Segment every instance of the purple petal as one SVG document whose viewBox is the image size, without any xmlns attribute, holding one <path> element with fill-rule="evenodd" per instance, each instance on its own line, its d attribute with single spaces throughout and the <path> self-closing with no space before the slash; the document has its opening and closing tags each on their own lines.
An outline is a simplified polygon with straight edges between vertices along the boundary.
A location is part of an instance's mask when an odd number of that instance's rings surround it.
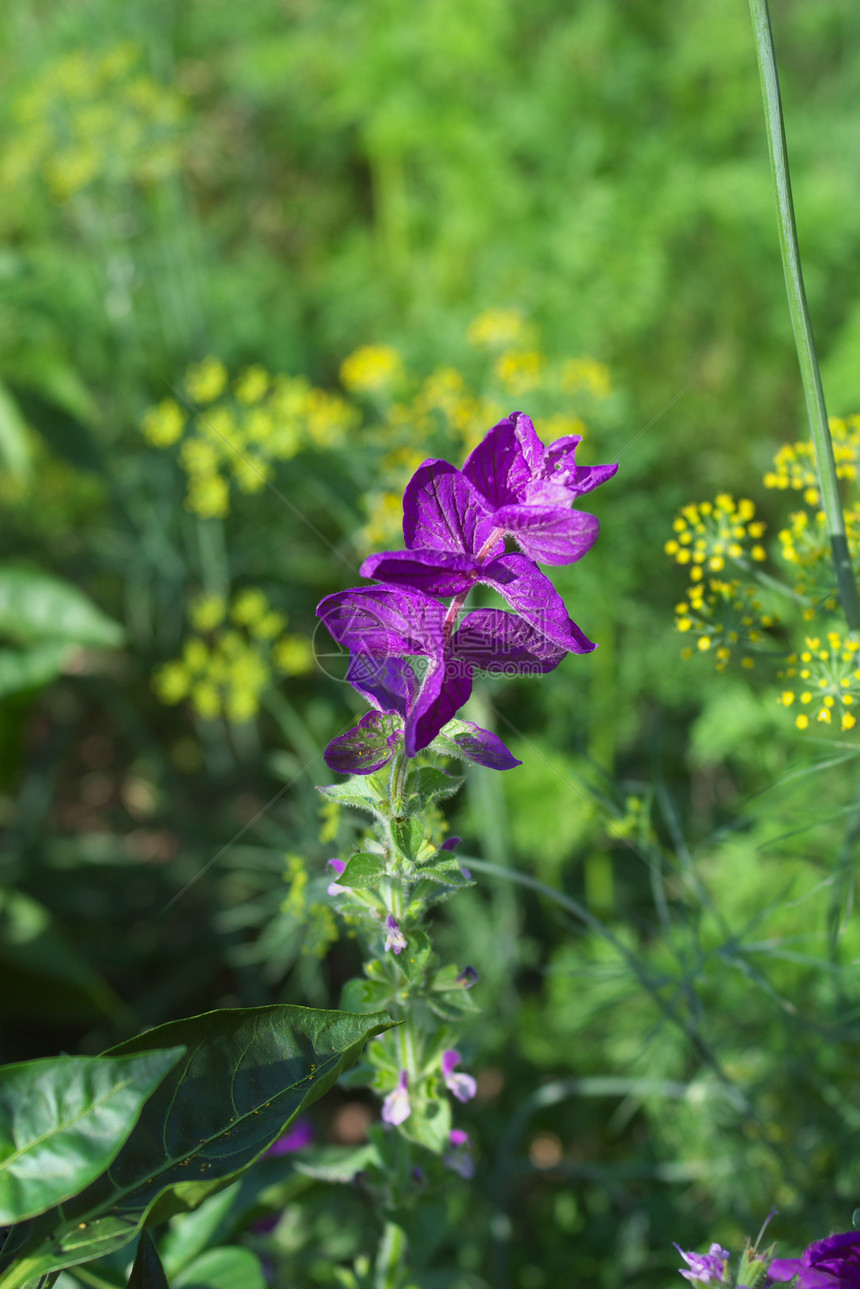
<svg viewBox="0 0 860 1289">
<path fill-rule="evenodd" d="M 512 755 L 498 736 L 471 722 L 459 720 L 458 727 L 451 731 L 441 731 L 436 749 L 440 755 L 458 755 L 471 762 L 501 771 L 511 769 L 523 763 Z M 442 849 L 449 847 L 446 842 Z M 453 744 L 453 748 L 444 745 Z"/>
<path fill-rule="evenodd" d="M 503 596 L 519 615 L 549 639 L 572 653 L 589 653 L 596 647 L 570 618 L 562 598 L 548 577 L 525 555 L 509 554 L 492 561 L 482 572 L 481 581 L 491 585 Z"/>
<path fill-rule="evenodd" d="M 452 651 L 473 666 L 492 673 L 517 674 L 537 674 L 552 671 L 567 653 L 566 649 L 556 644 L 517 615 L 494 609 L 478 609 L 466 615 L 452 640 Z"/>
<path fill-rule="evenodd" d="M 429 665 L 421 691 L 405 724 L 406 755 L 410 757 L 429 745 L 447 723 L 465 703 L 471 694 L 473 679 L 473 667 L 460 658 L 450 656 L 445 660 L 444 671 L 441 665 Z"/>
<path fill-rule="evenodd" d="M 291 1126 L 288 1132 L 275 1141 L 265 1154 L 269 1156 L 280 1156 L 303 1149 L 312 1144 L 315 1138 L 315 1132 L 312 1124 L 308 1119 L 300 1118 Z"/>
<path fill-rule="evenodd" d="M 476 984 L 479 978 L 479 974 L 474 967 L 467 965 L 459 974 L 455 980 L 465 988 L 470 988 Z"/>
<path fill-rule="evenodd" d="M 395 1126 L 405 1121 L 411 1113 L 411 1108 L 408 1093 L 408 1076 L 406 1070 L 400 1072 L 397 1087 L 384 1098 L 381 1112 L 383 1121 Z"/>
<path fill-rule="evenodd" d="M 477 1084 L 474 1077 L 464 1072 L 451 1074 L 446 1081 L 447 1088 L 455 1098 L 462 1103 L 466 1103 L 475 1097 L 477 1093 Z"/>
<path fill-rule="evenodd" d="M 532 474 L 516 432 L 514 416 L 509 416 L 494 426 L 468 457 L 463 468 L 463 475 L 475 486 L 492 510 L 517 502 L 522 498 Z"/>
<path fill-rule="evenodd" d="M 586 513 L 561 507 L 508 504 L 493 514 L 496 523 L 515 538 L 524 553 L 537 562 L 549 564 L 567 564 L 575 562 L 588 552 L 596 540 L 599 530 L 599 522 L 596 517 Z"/>
<path fill-rule="evenodd" d="M 474 556 L 421 548 L 413 550 L 381 553 L 369 557 L 362 565 L 361 572 L 363 576 L 392 584 L 409 586 L 431 595 L 451 596 L 460 594 L 474 584 L 476 573 L 480 566 Z"/>
<path fill-rule="evenodd" d="M 461 1059 L 460 1053 L 453 1049 L 447 1049 L 442 1053 L 441 1064 L 443 1079 L 447 1080 L 450 1075 L 456 1066 L 460 1063 Z"/>
<path fill-rule="evenodd" d="M 554 482 L 563 484 L 572 498 L 593 490 L 617 473 L 618 463 L 584 466 L 577 465 L 573 457 L 580 440 L 580 436 L 570 436 L 556 441 L 548 447 L 544 464 L 547 477 Z"/>
<path fill-rule="evenodd" d="M 406 545 L 411 549 L 423 547 L 458 554 L 477 554 L 492 534 L 494 527 L 486 505 L 479 493 L 462 473 L 446 461 L 431 459 L 422 464 L 409 482 L 405 491 L 403 528 Z"/>
<path fill-rule="evenodd" d="M 449 1138 L 451 1146 L 455 1148 L 468 1147 L 470 1144 L 468 1133 L 461 1129 L 451 1129 Z"/>
<path fill-rule="evenodd" d="M 803 1264 L 799 1258 L 792 1259 L 775 1259 L 768 1265 L 768 1279 L 779 1282 L 788 1282 L 803 1270 Z"/>
<path fill-rule="evenodd" d="M 452 836 L 442 843 L 440 849 L 446 851 L 453 852 L 458 844 L 463 840 L 457 836 Z"/>
<path fill-rule="evenodd" d="M 397 713 L 403 718 L 410 707 L 419 688 L 419 682 L 408 661 L 396 658 L 384 659 L 361 653 L 353 653 L 346 674 L 347 681 L 376 707 L 387 713 Z"/>
<path fill-rule="evenodd" d="M 373 711 L 362 717 L 357 726 L 331 741 L 324 753 L 325 764 L 331 769 L 342 774 L 370 774 L 381 768 L 391 760 L 394 748 L 401 737 L 400 724 L 396 717 Z"/>
<path fill-rule="evenodd" d="M 328 596 L 317 606 L 317 614 L 337 642 L 357 652 L 384 657 L 403 657 L 441 651 L 442 637 L 441 630 L 446 610 L 439 602 L 420 592 L 406 589 L 376 586 L 351 589 Z"/>
</svg>

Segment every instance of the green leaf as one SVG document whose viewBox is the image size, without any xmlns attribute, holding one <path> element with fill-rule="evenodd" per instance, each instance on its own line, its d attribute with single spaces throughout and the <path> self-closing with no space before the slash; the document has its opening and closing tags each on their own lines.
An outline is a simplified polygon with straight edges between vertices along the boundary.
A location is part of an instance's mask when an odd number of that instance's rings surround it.
<svg viewBox="0 0 860 1289">
<path fill-rule="evenodd" d="M 317 789 L 328 799 L 349 806 L 367 811 L 376 816 L 385 814 L 387 807 L 385 797 L 372 775 L 352 776 L 346 783 L 321 787 Z"/>
<path fill-rule="evenodd" d="M 80 1194 L 47 1213 L 13 1229 L 0 1256 L 0 1285 L 13 1289 L 33 1276 L 100 1257 L 130 1242 L 145 1224 L 154 1224 L 198 1204 L 240 1174 L 278 1138 L 292 1119 L 331 1087 L 342 1071 L 355 1062 L 367 1039 L 395 1024 L 388 1014 L 359 1015 L 284 1005 L 269 1006 L 218 1011 L 163 1025 L 109 1051 L 109 1057 L 182 1044 L 188 1051 L 146 1104 L 137 1125 L 110 1169 Z M 6 1273 L 21 1266 L 21 1279 Z"/>
<path fill-rule="evenodd" d="M 423 975 L 431 953 L 431 946 L 429 938 L 425 932 L 417 928 L 408 932 L 407 948 L 398 957 L 398 964 L 410 980 L 414 982 L 420 980 Z"/>
<path fill-rule="evenodd" d="M 62 672 L 70 647 L 66 642 L 49 642 L 22 649 L 0 648 L 0 697 L 41 688 L 56 679 Z"/>
<path fill-rule="evenodd" d="M 135 1259 L 126 1289 L 170 1289 L 160 1258 L 150 1234 L 144 1230 L 141 1235 Z"/>
<path fill-rule="evenodd" d="M 331 1183 L 347 1184 L 352 1182 L 357 1173 L 380 1163 L 376 1144 L 366 1143 L 360 1146 L 325 1146 L 315 1149 L 310 1159 L 296 1161 L 296 1171 L 306 1176 Z"/>
<path fill-rule="evenodd" d="M 145 1101 L 183 1054 L 184 1049 L 175 1044 L 168 1049 L 128 1057 L 64 1057 L 27 1062 L 0 1068 L 0 1224 L 19 1222 L 46 1211 L 84 1189 L 111 1164 L 137 1122 Z"/>
<path fill-rule="evenodd" d="M 0 1017 L 21 1016 L 68 1020 L 107 1014 L 114 1018 L 123 1016 L 123 1005 L 115 994 L 65 938 L 45 906 L 24 893 L 0 886 L 0 977 L 4 981 L 0 993 Z"/>
<path fill-rule="evenodd" d="M 27 428 L 16 400 L 12 396 L 4 384 L 0 384 L 0 464 L 15 480 L 26 480 L 31 473 L 31 450 Z"/>
<path fill-rule="evenodd" d="M 464 781 L 462 777 L 454 777 L 438 767 L 426 766 L 411 771 L 407 777 L 405 791 L 405 814 L 421 814 L 431 802 L 452 796 L 458 791 Z"/>
<path fill-rule="evenodd" d="M 417 871 L 416 877 L 437 883 L 441 883 L 460 888 L 475 885 L 474 880 L 465 876 L 462 871 L 458 860 L 448 852 L 438 851 L 435 857 L 435 862 L 421 866 Z"/>
<path fill-rule="evenodd" d="M 430 1100 L 420 1113 L 413 1114 L 401 1125 L 400 1129 L 404 1136 L 440 1155 L 450 1147 L 451 1117 L 451 1108 L 447 1098 Z"/>
<path fill-rule="evenodd" d="M 224 1246 L 207 1250 L 198 1257 L 174 1282 L 174 1289 L 267 1289 L 259 1259 L 249 1249 L 236 1246 Z"/>
<path fill-rule="evenodd" d="M 99 610 L 80 590 L 71 584 L 39 570 L 4 565 L 0 570 L 0 633 L 18 644 L 27 645 L 49 642 L 92 647 L 113 648 L 121 643 L 124 635 L 123 629 Z"/>
<path fill-rule="evenodd" d="M 350 858 L 342 874 L 336 878 L 337 884 L 357 889 L 361 889 L 373 886 L 386 873 L 386 862 L 384 857 L 367 853 L 357 853 Z"/>
<path fill-rule="evenodd" d="M 397 819 L 391 822 L 391 831 L 393 839 L 400 852 L 414 863 L 424 840 L 424 828 L 422 822 L 414 816 L 406 819 Z"/>
<path fill-rule="evenodd" d="M 223 1229 L 225 1221 L 238 1196 L 242 1183 L 241 1179 L 206 1199 L 195 1211 L 175 1216 L 161 1243 L 161 1256 L 166 1270 L 172 1278 L 176 1277 L 208 1247 L 216 1237 L 224 1238 Z"/>
<path fill-rule="evenodd" d="M 372 981 L 354 977 L 344 986 L 342 999 L 344 1006 L 350 1010 L 364 1014 L 375 1012 L 386 1006 L 394 997 L 397 991 L 396 986 L 388 981 Z"/>
</svg>

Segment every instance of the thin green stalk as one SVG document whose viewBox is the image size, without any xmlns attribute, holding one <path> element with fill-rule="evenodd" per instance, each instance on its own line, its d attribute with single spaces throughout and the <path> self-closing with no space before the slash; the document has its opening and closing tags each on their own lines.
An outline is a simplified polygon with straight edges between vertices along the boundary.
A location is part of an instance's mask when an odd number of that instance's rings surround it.
<svg viewBox="0 0 860 1289">
<path fill-rule="evenodd" d="M 860 600 L 849 552 L 826 408 L 804 287 L 791 188 L 778 76 L 767 0 L 749 0 L 761 84 L 772 176 L 774 184 L 781 254 L 800 370 L 818 469 L 822 507 L 825 515 L 838 591 L 847 623 L 851 630 L 860 630 Z"/>
</svg>

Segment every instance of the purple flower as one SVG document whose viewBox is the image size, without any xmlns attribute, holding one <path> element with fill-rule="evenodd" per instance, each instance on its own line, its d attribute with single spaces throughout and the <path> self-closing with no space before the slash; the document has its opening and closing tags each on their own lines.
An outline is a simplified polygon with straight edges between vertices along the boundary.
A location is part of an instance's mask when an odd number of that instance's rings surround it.
<svg viewBox="0 0 860 1289">
<path fill-rule="evenodd" d="M 800 1258 L 778 1259 L 771 1262 L 768 1272 L 771 1281 L 786 1282 L 798 1277 L 796 1289 L 860 1289 L 860 1232 L 848 1232 L 834 1235 L 813 1243 L 805 1249 Z"/>
<path fill-rule="evenodd" d="M 396 1126 L 402 1123 L 409 1117 L 411 1110 L 408 1092 L 408 1076 L 407 1071 L 401 1070 L 396 1088 L 384 1098 L 381 1115 L 384 1122 Z"/>
<path fill-rule="evenodd" d="M 443 1052 L 441 1063 L 443 1079 L 447 1088 L 457 1100 L 464 1103 L 470 1100 L 476 1095 L 477 1087 L 475 1079 L 470 1075 L 462 1072 L 454 1073 L 455 1068 L 461 1061 L 460 1055 L 456 1050 L 448 1049 Z"/>
<path fill-rule="evenodd" d="M 569 509 L 573 500 L 598 486 L 617 472 L 617 463 L 584 468 L 574 462 L 581 436 L 567 436 L 546 447 L 539 439 L 528 416 L 517 411 L 496 425 L 473 451 L 463 467 L 463 475 L 474 485 L 489 511 L 492 524 L 515 538 L 523 551 L 538 563 L 569 564 L 581 558 L 593 545 L 600 528 L 596 517 Z"/>
<path fill-rule="evenodd" d="M 313 1143 L 315 1136 L 315 1131 L 309 1119 L 299 1118 L 291 1127 L 289 1131 L 278 1139 L 265 1153 L 270 1156 L 282 1156 L 305 1148 Z"/>
<path fill-rule="evenodd" d="M 382 709 L 396 712 L 404 718 L 405 751 L 408 757 L 427 747 L 471 694 L 474 668 L 509 674 L 533 674 L 553 670 L 569 650 L 513 614 L 493 609 L 480 609 L 466 615 L 458 627 L 452 613 L 437 600 L 421 592 L 404 588 L 374 586 L 353 589 L 325 597 L 316 610 L 335 640 L 349 648 L 352 656 L 348 676 L 351 684 Z M 421 661 L 420 676 L 411 664 L 412 658 Z"/>
<path fill-rule="evenodd" d="M 443 460 L 429 460 L 420 467 L 405 490 L 403 527 L 407 550 L 374 554 L 362 564 L 361 574 L 391 584 L 410 587 L 435 596 L 456 596 L 462 601 L 472 587 L 480 582 L 498 591 L 525 621 L 570 652 L 586 653 L 595 647 L 568 615 L 563 600 L 550 581 L 525 554 L 505 554 L 503 530 L 494 525 L 477 490 L 461 472 Z"/>
<path fill-rule="evenodd" d="M 459 974 L 456 978 L 457 982 L 465 988 L 470 988 L 477 983 L 479 977 L 479 973 L 474 967 L 467 965 Z"/>
<path fill-rule="evenodd" d="M 407 945 L 407 941 L 400 928 L 398 923 L 392 915 L 388 915 L 386 922 L 387 932 L 384 947 L 385 951 L 393 950 L 395 955 L 399 955 Z"/>
<path fill-rule="evenodd" d="M 344 872 L 346 865 L 345 861 L 335 858 L 327 860 L 327 867 L 331 868 L 336 876 L 340 876 Z M 335 881 L 332 881 L 327 888 L 327 895 L 332 896 L 350 892 L 351 888 L 339 884 Z"/>
<path fill-rule="evenodd" d="M 451 1149 L 444 1155 L 443 1163 L 468 1181 L 474 1177 L 475 1169 L 474 1161 L 471 1151 L 471 1144 L 468 1134 L 460 1129 L 452 1129 L 449 1138 Z"/>
<path fill-rule="evenodd" d="M 689 1269 L 680 1271 L 680 1275 L 692 1282 L 699 1282 L 706 1285 L 713 1283 L 723 1283 L 723 1279 L 727 1261 L 731 1254 L 716 1243 L 712 1243 L 707 1254 L 700 1254 L 692 1252 L 684 1252 L 678 1244 L 673 1245 L 688 1265 Z"/>
</svg>

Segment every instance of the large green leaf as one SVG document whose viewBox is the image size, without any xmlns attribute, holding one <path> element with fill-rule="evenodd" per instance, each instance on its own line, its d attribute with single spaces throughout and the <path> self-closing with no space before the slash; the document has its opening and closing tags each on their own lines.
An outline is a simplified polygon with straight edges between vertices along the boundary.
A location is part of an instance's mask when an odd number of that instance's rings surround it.
<svg viewBox="0 0 860 1289">
<path fill-rule="evenodd" d="M 134 1262 L 128 1282 L 127 1289 L 170 1289 L 159 1255 L 151 1236 L 147 1231 L 142 1231 Z"/>
<path fill-rule="evenodd" d="M 19 644 L 26 645 L 51 642 L 110 648 L 122 643 L 123 629 L 104 614 L 74 585 L 39 570 L 14 566 L 2 566 L 0 570 L 0 633 Z"/>
<path fill-rule="evenodd" d="M 16 649 L 0 647 L 0 697 L 33 689 L 40 689 L 61 674 L 71 646 L 65 641 L 49 641 L 24 648 Z"/>
<path fill-rule="evenodd" d="M 31 449 L 27 428 L 16 401 L 4 384 L 0 383 L 0 466 L 16 480 L 25 480 L 31 474 Z"/>
<path fill-rule="evenodd" d="M 235 1246 L 224 1246 L 206 1250 L 174 1281 L 174 1289 L 266 1289 L 266 1283 L 259 1258 L 246 1248 Z"/>
<path fill-rule="evenodd" d="M 65 1057 L 32 1061 L 0 1068 L 0 1224 L 12 1224 L 44 1212 L 87 1187 L 111 1164 L 136 1123 L 144 1102 L 185 1050 L 175 1045 L 168 1049 L 130 1056 L 102 1057 Z"/>
<path fill-rule="evenodd" d="M 161 1026 L 109 1051 L 108 1057 L 182 1044 L 188 1051 L 144 1107 L 139 1123 L 108 1172 L 79 1195 L 43 1215 L 14 1228 L 0 1256 L 0 1289 L 15 1289 L 33 1276 L 102 1256 L 130 1241 L 145 1224 L 162 1221 L 177 1212 L 193 1208 L 244 1170 L 271 1146 L 298 1113 L 324 1093 L 357 1058 L 366 1040 L 395 1024 L 387 1013 L 363 1015 L 283 1005 L 219 1011 Z"/>
</svg>

